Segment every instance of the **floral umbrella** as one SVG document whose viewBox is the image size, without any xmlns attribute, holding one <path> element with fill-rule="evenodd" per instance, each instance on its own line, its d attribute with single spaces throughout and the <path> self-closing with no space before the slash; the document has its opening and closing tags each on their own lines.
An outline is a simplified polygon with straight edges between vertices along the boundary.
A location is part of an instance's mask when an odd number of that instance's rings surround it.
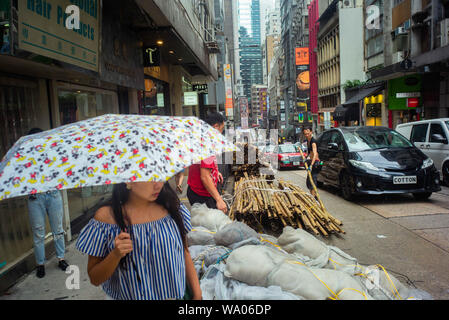
<svg viewBox="0 0 449 320">
<path fill-rule="evenodd" d="M 108 114 L 23 137 L 10 149 L 0 164 L 0 200 L 49 191 L 137 181 L 166 181 L 186 167 L 214 155 L 237 150 L 222 134 L 201 120 L 195 117 L 179 117 Z"/>
</svg>

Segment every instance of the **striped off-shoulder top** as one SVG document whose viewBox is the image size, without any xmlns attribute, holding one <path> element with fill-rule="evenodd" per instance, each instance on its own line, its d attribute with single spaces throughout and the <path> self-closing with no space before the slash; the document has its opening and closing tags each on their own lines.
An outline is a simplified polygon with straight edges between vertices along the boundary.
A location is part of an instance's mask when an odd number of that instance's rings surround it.
<svg viewBox="0 0 449 320">
<path fill-rule="evenodd" d="M 125 257 L 125 267 L 118 266 L 111 277 L 101 285 L 107 295 L 114 299 L 121 300 L 150 300 L 181 299 L 185 292 L 185 264 L 183 243 L 177 226 L 172 216 L 168 215 L 158 220 L 141 224 L 133 224 L 129 231 L 133 244 L 133 251 Z M 118 225 L 101 222 L 92 218 L 81 231 L 76 244 L 77 249 L 86 254 L 97 257 L 106 257 L 114 248 L 114 240 L 121 231 Z M 190 222 L 190 212 L 182 203 L 180 209 L 187 233 L 192 229 Z"/>
</svg>

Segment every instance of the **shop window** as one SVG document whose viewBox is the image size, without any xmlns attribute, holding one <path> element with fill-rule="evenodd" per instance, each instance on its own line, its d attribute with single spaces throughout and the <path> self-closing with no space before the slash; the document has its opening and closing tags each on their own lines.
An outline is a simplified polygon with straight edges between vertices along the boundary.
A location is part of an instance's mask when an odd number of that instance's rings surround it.
<svg viewBox="0 0 449 320">
<path fill-rule="evenodd" d="M 40 116 L 46 116 L 48 122 L 48 110 L 46 105 L 39 105 L 38 100 L 39 96 L 37 83 L 30 81 L 24 81 L 22 86 L 21 81 L 16 79 L 12 80 L 3 78 L 3 82 L 15 82 L 18 86 L 4 86 L 0 84 L 0 160 L 20 137 L 26 135 L 31 128 L 39 126 L 46 122 Z M 19 197 L 11 199 L 0 201 L 0 265 L 4 264 L 7 267 L 23 255 L 33 248 L 32 234 L 29 223 L 26 197 Z M 47 223 L 47 230 L 49 230 L 48 221 Z M 48 129 L 48 127 L 44 127 L 41 129 Z"/>
<path fill-rule="evenodd" d="M 118 98 L 116 92 L 80 87 L 69 86 L 69 88 L 60 88 L 58 92 L 60 119 L 61 125 L 63 125 L 99 116 L 105 114 L 111 114 L 118 113 Z M 110 196 L 112 191 L 112 185 L 89 187 L 67 190 L 68 203 L 71 222 L 80 217 L 97 204 Z"/>
</svg>

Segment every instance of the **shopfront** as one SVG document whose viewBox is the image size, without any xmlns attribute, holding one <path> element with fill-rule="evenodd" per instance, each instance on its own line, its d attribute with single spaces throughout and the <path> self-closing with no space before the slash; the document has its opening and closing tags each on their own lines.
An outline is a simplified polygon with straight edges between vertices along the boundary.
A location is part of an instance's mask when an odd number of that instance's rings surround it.
<svg viewBox="0 0 449 320">
<path fill-rule="evenodd" d="M 393 129 L 399 124 L 420 120 L 423 104 L 421 94 L 422 77 L 418 74 L 414 74 L 414 75 L 402 77 L 390 80 L 388 80 L 388 95 L 389 127 Z"/>
<path fill-rule="evenodd" d="M 102 14 L 95 17 L 85 17 L 87 12 L 81 11 L 81 20 L 93 26 L 96 32 L 93 41 L 74 31 L 66 32 L 60 28 L 56 20 L 46 20 L 35 17 L 29 21 L 29 25 L 33 24 L 34 28 L 24 28 L 21 22 L 34 14 L 30 9 L 22 6 L 27 1 L 19 1 L 19 8 L 13 8 L 20 16 L 14 22 L 14 29 L 23 37 L 29 36 L 27 47 L 19 45 L 16 32 L 14 46 L 8 47 L 3 43 L 0 59 L 0 159 L 15 142 L 32 128 L 39 127 L 44 130 L 106 114 L 117 113 L 121 110 L 130 110 L 131 100 L 137 101 L 137 90 L 142 90 L 144 86 L 142 67 L 137 50 L 137 36 L 117 24 L 112 23 L 118 13 L 110 2 L 96 2 Z M 24 272 L 28 272 L 34 268 L 33 244 L 27 206 L 27 197 L 20 197 L 0 202 L 0 266 L 1 264 L 0 292 L 13 282 Z M 62 191 L 64 206 L 64 230 L 69 241 L 73 232 L 77 232 L 95 204 L 111 195 L 111 187 L 92 187 L 75 190 Z M 37 30 L 55 30 L 53 34 L 36 37 Z M 127 92 L 123 107 L 119 92 Z M 0 4 L 0 24 L 5 17 L 3 8 Z M 69 0 L 56 0 L 59 5 L 71 4 Z M 46 252 L 49 256 L 54 248 L 50 244 Z M 100 18 L 107 23 L 100 30 Z M 47 244 L 51 243 L 52 237 L 47 236 Z M 3 30 L 3 34 L 9 34 L 9 30 Z M 47 230 L 51 230 L 47 222 Z"/>
</svg>

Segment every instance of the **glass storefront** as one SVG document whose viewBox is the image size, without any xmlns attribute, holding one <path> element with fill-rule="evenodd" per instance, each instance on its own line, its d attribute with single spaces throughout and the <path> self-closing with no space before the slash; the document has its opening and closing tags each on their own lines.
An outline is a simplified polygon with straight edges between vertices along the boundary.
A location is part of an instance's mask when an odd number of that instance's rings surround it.
<svg viewBox="0 0 449 320">
<path fill-rule="evenodd" d="M 76 86 L 64 85 L 58 89 L 59 110 L 61 125 L 67 124 L 106 114 L 119 113 L 118 104 L 118 98 L 116 92 Z M 112 193 L 112 186 L 97 186 L 68 190 L 67 193 L 70 216 L 70 220 L 72 221 L 81 216 L 94 206 L 100 201 L 107 198 Z"/>
<path fill-rule="evenodd" d="M 145 78 L 145 91 L 143 91 L 141 97 L 142 101 L 141 114 L 148 115 L 170 115 L 169 88 L 168 84 L 162 81 L 151 78 Z"/>
<path fill-rule="evenodd" d="M 19 138 L 27 134 L 30 129 L 34 127 L 40 127 L 43 129 L 49 129 L 49 123 L 48 118 L 49 113 L 48 106 L 39 102 L 39 84 L 37 81 L 12 78 L 2 77 L 0 84 L 0 160 Z M 12 199 L 0 201 L 0 267 L 0 274 L 10 265 L 33 248 L 33 239 L 28 216 L 27 197 L 20 197 Z M 47 220 L 47 231 L 49 227 Z"/>
</svg>

